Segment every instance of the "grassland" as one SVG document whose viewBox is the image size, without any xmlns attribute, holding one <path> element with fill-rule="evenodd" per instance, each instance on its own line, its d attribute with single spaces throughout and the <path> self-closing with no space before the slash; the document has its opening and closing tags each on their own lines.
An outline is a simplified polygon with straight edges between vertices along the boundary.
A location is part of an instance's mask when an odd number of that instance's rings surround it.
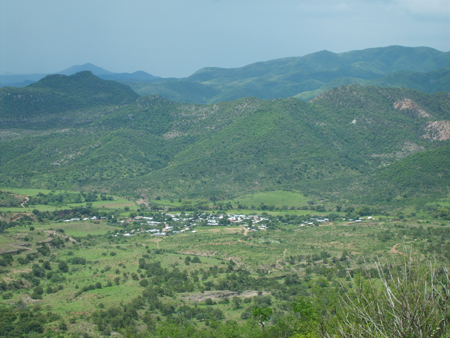
<svg viewBox="0 0 450 338">
<path fill-rule="evenodd" d="M 301 207 L 307 205 L 308 198 L 299 192 L 281 191 L 272 191 L 268 192 L 261 192 L 243 196 L 229 201 L 229 202 L 240 203 L 244 205 L 251 206 L 251 205 L 258 206 L 262 203 L 268 205 L 273 205 L 276 207 L 281 207 L 285 206 L 294 207 Z"/>
<path fill-rule="evenodd" d="M 115 223 L 122 218 L 129 220 L 129 212 L 124 212 L 123 204 L 132 202 L 118 199 L 109 202 L 111 207 L 94 209 L 100 213 L 105 210 L 116 215 L 116 219 L 67 222 L 45 220 L 38 222 L 36 217 L 18 223 L 0 234 L 1 253 L 17 251 L 11 264 L 0 267 L 0 284 L 9 304 L 26 304 L 30 309 L 38 305 L 58 315 L 68 328 L 67 334 L 75 333 L 99 335 L 98 328 L 89 321 L 95 311 L 127 305 L 131 300 L 139 299 L 145 290 L 165 290 L 157 296 L 162 308 L 151 311 L 153 320 L 169 315 L 162 309 L 190 307 L 207 311 L 214 309 L 223 314 L 225 320 L 243 321 L 244 315 L 261 300 L 267 300 L 278 316 L 282 316 L 297 295 L 312 296 L 319 284 L 324 293 L 331 292 L 336 285 L 350 286 L 348 275 L 362 267 L 371 268 L 374 259 L 390 260 L 411 249 L 414 261 L 420 261 L 434 255 L 440 260 L 445 260 L 445 250 L 438 253 L 447 243 L 445 237 L 450 231 L 449 222 L 431 218 L 422 213 L 409 220 L 391 220 L 385 216 L 375 216 L 357 223 L 346 221 L 341 217 L 332 222 L 321 223 L 314 226 L 304 224 L 299 217 L 307 214 L 324 216 L 328 213 L 308 210 L 280 210 L 266 211 L 265 217 L 270 219 L 267 231 L 246 230 L 244 225 L 214 226 L 197 226 L 194 233 L 190 231 L 166 237 L 156 237 L 144 232 L 128 237 L 123 236 L 124 232 L 138 231 L 144 226 L 137 222 Z M 253 205 L 268 204 L 300 207 L 310 204 L 305 196 L 290 192 L 273 192 L 250 195 L 229 202 Z M 159 273 L 164 273 L 166 277 L 184 273 L 191 286 L 189 290 L 177 291 L 177 283 L 161 280 Z M 29 274 L 48 263 L 45 275 L 38 278 L 44 292 L 39 300 L 34 294 L 36 278 Z M 220 287 L 221 283 L 227 286 L 233 276 L 247 277 L 237 291 L 232 286 Z M 159 264 L 164 271 L 154 274 L 142 266 L 142 260 L 149 264 Z M 167 208 L 186 205 L 186 201 L 158 201 Z M 2 209 L 1 217 L 6 220 L 16 213 Z M 51 250 L 45 255 L 38 253 L 44 242 Z M 246 209 L 235 212 L 261 214 L 261 210 Z M 198 257 L 200 262 L 186 264 L 187 257 Z M 244 304 L 237 307 L 231 302 L 237 296 Z M 206 327 L 207 320 L 196 320 L 197 327 Z M 60 270 L 60 262 L 67 262 L 68 268 L 66 272 Z M 42 213 L 47 206 L 32 206 Z M 74 263 L 74 258 L 83 259 L 83 264 Z M 23 194 L 40 192 L 22 190 Z M 148 310 L 138 310 L 140 317 Z M 160 217 L 160 211 L 153 213 L 154 217 Z M 142 284 L 146 279 L 150 283 L 148 287 Z M 186 212 L 183 217 L 188 217 L 193 212 Z M 206 304 L 207 299 L 213 300 L 211 305 Z M 218 206 L 211 202 L 211 208 Z M 224 212 L 216 209 L 211 212 Z M 174 225 L 172 221 L 164 222 Z"/>
</svg>

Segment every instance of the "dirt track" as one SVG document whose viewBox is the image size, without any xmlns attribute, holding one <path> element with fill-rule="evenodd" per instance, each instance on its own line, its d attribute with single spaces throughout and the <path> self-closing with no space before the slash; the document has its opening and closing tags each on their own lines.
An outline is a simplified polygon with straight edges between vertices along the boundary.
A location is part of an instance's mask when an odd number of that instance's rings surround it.
<svg viewBox="0 0 450 338">
<path fill-rule="evenodd" d="M 395 254 L 399 254 L 404 255 L 403 253 L 397 250 L 397 246 L 401 243 L 399 243 L 395 244 L 391 249 L 391 252 Z"/>
<path fill-rule="evenodd" d="M 398 243 L 396 244 L 391 248 L 391 252 L 395 254 L 399 254 L 403 256 L 407 256 L 402 252 L 397 250 L 397 246 L 401 244 L 402 243 Z M 411 262 L 414 260 L 412 259 L 414 258 L 410 257 Z M 409 243 L 411 243 L 410 241 Z"/>
</svg>

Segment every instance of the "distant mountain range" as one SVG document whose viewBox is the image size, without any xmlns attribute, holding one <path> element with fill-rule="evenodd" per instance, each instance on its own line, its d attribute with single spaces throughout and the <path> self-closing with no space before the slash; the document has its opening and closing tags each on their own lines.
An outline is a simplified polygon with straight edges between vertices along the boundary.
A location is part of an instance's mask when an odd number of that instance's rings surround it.
<svg viewBox="0 0 450 338">
<path fill-rule="evenodd" d="M 390 46 L 336 54 L 326 50 L 301 57 L 294 57 L 255 63 L 244 67 L 231 69 L 213 68 L 205 68 L 184 79 L 159 81 L 155 83 L 130 83 L 131 87 L 141 95 L 158 94 L 175 101 L 199 103 L 211 103 L 253 96 L 263 99 L 285 98 L 295 96 L 304 100 L 309 100 L 326 90 L 348 84 L 375 85 L 390 87 L 407 87 L 422 90 L 429 93 L 449 90 L 450 86 L 449 68 L 450 64 L 450 54 L 425 47 L 414 47 Z"/>
<path fill-rule="evenodd" d="M 58 74 L 71 75 L 81 71 L 90 71 L 101 79 L 114 80 L 128 85 L 140 95 L 160 95 L 177 102 L 210 103 L 233 100 L 244 97 L 256 97 L 262 99 L 269 99 L 295 97 L 308 101 L 327 90 L 344 85 L 355 84 L 363 86 L 371 85 L 398 88 L 405 87 L 429 93 L 443 91 L 450 92 L 450 53 L 424 47 L 412 47 L 390 46 L 336 54 L 328 51 L 322 51 L 301 57 L 292 57 L 251 64 L 243 67 L 230 69 L 218 68 L 203 68 L 186 78 L 178 79 L 174 78 L 166 79 L 157 77 L 141 71 L 131 73 L 113 73 L 91 64 L 70 67 Z M 43 78 L 46 74 L 0 76 L 0 86 L 24 86 Z"/>
<path fill-rule="evenodd" d="M 142 71 L 137 71 L 133 73 L 114 73 L 89 63 L 82 65 L 75 65 L 55 74 L 72 75 L 84 71 L 89 71 L 98 77 L 105 80 L 126 81 L 138 81 L 152 82 L 160 80 L 161 78 Z M 40 80 L 50 74 L 25 74 L 21 75 L 0 75 L 0 86 L 3 87 L 7 86 L 22 87 Z"/>
<path fill-rule="evenodd" d="M 140 97 L 126 85 L 98 78 L 91 72 L 85 71 L 71 75 L 51 75 L 25 88 L 0 88 L 1 162 L 0 185 L 5 186 L 41 187 L 64 189 L 96 189 L 131 195 L 163 196 L 219 199 L 239 196 L 252 191 L 273 190 L 299 190 L 311 196 L 388 203 L 401 199 L 447 196 L 450 186 L 450 174 L 447 154 L 450 146 L 450 94 L 441 92 L 431 95 L 409 89 L 351 85 L 334 88 L 320 94 L 311 103 L 292 98 L 266 100 L 247 98 L 206 105 L 174 102 L 160 96 Z"/>
</svg>

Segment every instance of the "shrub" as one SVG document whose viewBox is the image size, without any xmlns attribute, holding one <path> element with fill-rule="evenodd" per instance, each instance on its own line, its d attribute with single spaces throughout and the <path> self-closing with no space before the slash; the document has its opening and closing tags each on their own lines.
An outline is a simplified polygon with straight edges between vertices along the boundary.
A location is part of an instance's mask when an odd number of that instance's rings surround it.
<svg viewBox="0 0 450 338">
<path fill-rule="evenodd" d="M 403 261 L 383 266 L 377 261 L 376 265 L 382 287 L 373 279 L 366 280 L 360 277 L 355 280 L 354 293 L 344 293 L 341 299 L 343 313 L 340 317 L 339 328 L 341 337 L 364 337 L 368 336 L 385 337 L 444 337 L 447 333 L 447 328 L 450 321 L 448 314 L 448 308 L 450 304 L 450 274 L 446 268 L 438 269 L 430 263 L 426 265 L 420 262 L 414 263 L 410 255 L 404 256 Z"/>
<path fill-rule="evenodd" d="M 139 282 L 140 286 L 145 287 L 146 287 L 150 284 L 149 283 L 147 279 L 143 279 Z"/>
<path fill-rule="evenodd" d="M 2 294 L 2 298 L 6 300 L 9 299 L 11 299 L 13 296 L 12 292 L 5 292 Z"/>
<path fill-rule="evenodd" d="M 86 259 L 81 257 L 74 257 L 71 259 L 71 263 L 73 264 L 77 264 L 84 265 L 86 264 Z"/>
</svg>

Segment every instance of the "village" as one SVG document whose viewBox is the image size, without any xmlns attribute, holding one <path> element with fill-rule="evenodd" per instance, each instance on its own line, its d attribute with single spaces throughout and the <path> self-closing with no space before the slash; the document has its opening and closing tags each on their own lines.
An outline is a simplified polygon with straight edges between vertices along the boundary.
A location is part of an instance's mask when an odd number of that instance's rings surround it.
<svg viewBox="0 0 450 338">
<path fill-rule="evenodd" d="M 161 218 L 153 216 L 137 216 L 133 218 L 123 219 L 119 223 L 123 224 L 126 229 L 116 233 L 115 237 L 122 235 L 126 237 L 130 237 L 142 233 L 147 233 L 156 236 L 168 236 L 186 233 L 190 233 L 194 234 L 198 231 L 194 229 L 199 226 L 206 226 L 210 227 L 223 226 L 234 226 L 232 225 L 242 226 L 244 231 L 249 232 L 266 231 L 271 224 L 280 223 L 275 220 L 256 214 L 251 215 L 237 214 L 211 214 L 203 213 L 195 217 L 189 214 L 181 215 L 182 214 L 161 213 Z M 330 222 L 328 218 L 313 218 L 304 221 L 298 225 L 301 227 L 318 225 L 320 223 Z M 137 225 L 134 229 L 130 229 L 133 225 Z"/>
<path fill-rule="evenodd" d="M 306 216 L 293 222 L 285 222 L 277 216 L 271 216 L 264 212 L 262 215 L 256 214 L 249 214 L 205 213 L 207 212 L 190 214 L 184 213 L 166 213 L 162 212 L 147 216 L 139 215 L 133 217 L 119 218 L 115 219 L 114 214 L 108 217 L 104 216 L 99 217 L 95 216 L 80 218 L 74 218 L 63 220 L 64 223 L 79 221 L 103 222 L 104 221 L 111 225 L 120 225 L 123 229 L 114 234 L 115 237 L 120 236 L 131 237 L 143 233 L 155 236 L 169 236 L 186 233 L 196 234 L 196 227 L 240 226 L 246 233 L 251 232 L 266 231 L 270 227 L 274 228 L 278 225 L 283 224 L 283 225 L 294 224 L 300 227 L 317 226 L 328 224 L 335 221 L 345 221 L 355 223 L 359 223 L 366 219 L 370 221 L 374 219 L 370 216 L 366 218 L 351 219 L 347 218 L 331 219 L 327 217 Z"/>
</svg>

